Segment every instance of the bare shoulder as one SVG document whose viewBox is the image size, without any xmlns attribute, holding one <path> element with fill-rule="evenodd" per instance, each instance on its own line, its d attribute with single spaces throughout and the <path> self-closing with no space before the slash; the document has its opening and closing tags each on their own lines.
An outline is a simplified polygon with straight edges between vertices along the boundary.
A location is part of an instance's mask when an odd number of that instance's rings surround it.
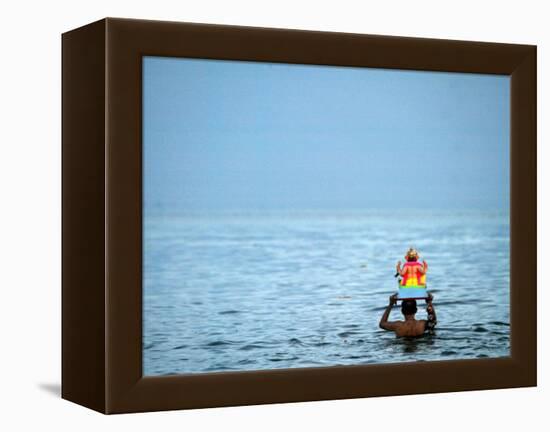
<svg viewBox="0 0 550 432">
<path fill-rule="evenodd" d="M 403 321 L 387 321 L 389 322 L 382 323 L 381 322 L 380 327 L 385 330 L 388 330 L 397 332 L 402 326 L 404 324 Z"/>
<path fill-rule="evenodd" d="M 418 329 L 422 331 L 423 333 L 427 328 L 427 320 L 417 320 L 417 323 Z"/>
</svg>

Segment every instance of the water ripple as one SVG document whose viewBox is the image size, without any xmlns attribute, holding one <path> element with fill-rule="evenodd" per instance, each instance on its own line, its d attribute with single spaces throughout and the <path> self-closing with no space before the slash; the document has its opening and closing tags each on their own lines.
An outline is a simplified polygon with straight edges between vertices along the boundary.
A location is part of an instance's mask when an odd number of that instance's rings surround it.
<svg viewBox="0 0 550 432">
<path fill-rule="evenodd" d="M 402 231 L 403 216 L 399 213 L 370 212 L 328 213 L 302 213 L 286 217 L 233 214 L 218 216 L 177 216 L 150 217 L 144 220 L 143 327 L 143 366 L 145 375 L 322 366 L 510 356 L 508 229 L 508 215 L 483 212 L 440 212 L 435 215 L 419 213 L 416 217 L 407 217 L 407 232 Z M 429 289 L 434 295 L 438 321 L 435 336 L 413 339 L 396 339 L 393 334 L 379 329 L 378 322 L 397 286 L 393 274 L 395 263 L 410 244 L 417 246 L 430 264 Z M 389 320 L 402 319 L 399 307 L 393 307 Z M 418 303 L 418 318 L 426 319 L 425 304 Z"/>
</svg>

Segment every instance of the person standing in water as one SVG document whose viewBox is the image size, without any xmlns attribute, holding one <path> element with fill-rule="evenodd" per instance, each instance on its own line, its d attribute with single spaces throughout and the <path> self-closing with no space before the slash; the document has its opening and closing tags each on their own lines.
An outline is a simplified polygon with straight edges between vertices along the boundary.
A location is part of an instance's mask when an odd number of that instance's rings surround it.
<svg viewBox="0 0 550 432">
<path fill-rule="evenodd" d="M 389 316 L 393 306 L 397 303 L 397 294 L 393 294 L 389 299 L 389 305 L 387 306 L 379 323 L 380 328 L 386 330 L 395 332 L 397 337 L 417 337 L 422 335 L 427 332 L 432 334 L 436 324 L 436 315 L 432 302 L 434 297 L 429 293 L 426 300 L 427 306 L 428 320 L 418 320 L 414 317 L 417 311 L 417 304 L 415 299 L 402 300 L 401 310 L 405 320 L 403 321 L 388 321 Z"/>
</svg>

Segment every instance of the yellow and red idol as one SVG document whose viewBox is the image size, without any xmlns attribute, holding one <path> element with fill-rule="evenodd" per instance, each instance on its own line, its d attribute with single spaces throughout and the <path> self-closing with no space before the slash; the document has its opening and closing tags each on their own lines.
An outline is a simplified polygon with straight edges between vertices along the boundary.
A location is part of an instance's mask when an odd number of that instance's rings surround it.
<svg viewBox="0 0 550 432">
<path fill-rule="evenodd" d="M 405 263 L 402 267 L 400 262 L 398 262 L 396 267 L 397 273 L 400 277 L 399 282 L 399 286 L 398 299 L 422 299 L 427 298 L 428 295 L 426 287 L 426 277 L 428 266 L 426 261 L 419 262 L 419 254 L 414 248 L 410 248 L 405 255 Z"/>
</svg>

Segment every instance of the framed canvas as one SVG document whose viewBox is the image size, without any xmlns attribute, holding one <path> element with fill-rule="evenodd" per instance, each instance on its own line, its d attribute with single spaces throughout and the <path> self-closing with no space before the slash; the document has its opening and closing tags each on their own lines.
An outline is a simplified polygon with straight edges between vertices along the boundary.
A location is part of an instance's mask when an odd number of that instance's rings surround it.
<svg viewBox="0 0 550 432">
<path fill-rule="evenodd" d="M 536 46 L 182 23 L 108 18 L 63 34 L 62 222 L 62 397 L 103 413 L 117 413 L 536 386 Z"/>
</svg>

